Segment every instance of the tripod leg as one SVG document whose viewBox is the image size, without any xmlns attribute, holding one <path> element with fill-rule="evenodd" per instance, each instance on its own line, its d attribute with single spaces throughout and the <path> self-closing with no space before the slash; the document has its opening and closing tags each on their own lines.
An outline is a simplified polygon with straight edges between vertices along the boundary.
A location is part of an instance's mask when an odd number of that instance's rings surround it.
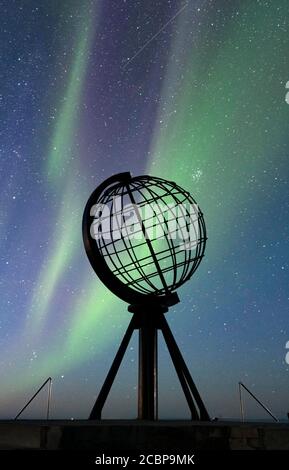
<svg viewBox="0 0 289 470">
<path fill-rule="evenodd" d="M 135 328 L 135 314 L 131 320 L 131 321 L 123 338 L 114 360 L 108 373 L 104 383 L 98 396 L 94 406 L 90 414 L 89 418 L 90 420 L 101 419 L 101 415 L 103 407 L 107 398 L 123 358 L 129 343 L 133 332 Z"/>
<path fill-rule="evenodd" d="M 166 344 L 177 374 L 185 396 L 191 413 L 191 416 L 192 420 L 198 420 L 199 416 L 189 388 L 186 380 L 183 374 L 183 372 L 177 359 L 174 353 L 174 350 L 169 338 L 165 329 L 161 328 Z"/>
<path fill-rule="evenodd" d="M 180 351 L 172 333 L 166 320 L 164 316 L 162 315 L 160 322 L 161 329 L 167 345 L 169 351 L 178 376 L 181 384 L 189 406 L 192 415 L 192 419 L 210 420 L 210 418 L 203 402 L 195 384 L 188 369 Z M 192 395 L 199 409 L 200 416 L 199 416 L 194 403 L 192 399 Z"/>
</svg>

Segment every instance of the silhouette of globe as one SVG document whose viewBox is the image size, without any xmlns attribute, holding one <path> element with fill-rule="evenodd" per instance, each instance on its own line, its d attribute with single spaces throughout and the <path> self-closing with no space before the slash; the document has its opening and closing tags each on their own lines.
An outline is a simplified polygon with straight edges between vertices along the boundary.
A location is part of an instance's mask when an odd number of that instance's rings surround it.
<svg viewBox="0 0 289 470">
<path fill-rule="evenodd" d="M 96 254 L 98 262 L 94 261 L 93 266 L 96 272 L 102 277 L 102 269 L 116 281 L 119 286 L 124 285 L 127 291 L 144 296 L 157 297 L 169 295 L 188 280 L 196 270 L 204 254 L 206 239 L 206 232 L 203 214 L 190 194 L 175 183 L 161 178 L 148 176 L 140 176 L 129 178 L 111 185 L 99 192 L 93 200 L 93 208 L 90 207 L 90 219 L 89 248 L 87 252 L 91 261 Z M 113 280 L 109 286 L 112 291 Z"/>
</svg>

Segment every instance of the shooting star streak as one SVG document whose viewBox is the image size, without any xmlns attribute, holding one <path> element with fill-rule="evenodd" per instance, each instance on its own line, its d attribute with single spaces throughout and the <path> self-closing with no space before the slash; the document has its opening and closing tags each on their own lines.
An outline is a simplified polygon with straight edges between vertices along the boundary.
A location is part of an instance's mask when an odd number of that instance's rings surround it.
<svg viewBox="0 0 289 470">
<path fill-rule="evenodd" d="M 158 37 L 161 32 L 165 30 L 167 26 L 175 20 L 185 9 L 188 6 L 189 2 L 187 2 L 181 9 L 177 11 L 177 12 L 173 17 L 169 19 L 167 23 L 161 27 L 161 29 L 146 42 L 126 63 L 122 68 L 123 70 L 127 68 L 127 67 L 135 58 L 139 56 L 144 49 L 156 38 Z"/>
</svg>

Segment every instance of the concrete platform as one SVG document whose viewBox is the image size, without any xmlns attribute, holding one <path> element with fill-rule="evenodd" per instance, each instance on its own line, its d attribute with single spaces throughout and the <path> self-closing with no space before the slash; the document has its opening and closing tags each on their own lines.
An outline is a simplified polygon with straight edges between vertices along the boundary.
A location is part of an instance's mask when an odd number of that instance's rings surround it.
<svg viewBox="0 0 289 470">
<path fill-rule="evenodd" d="M 85 420 L 65 421 L 22 421 L 0 421 L 0 449 L 43 449 L 54 450 L 58 449 L 73 450 L 96 450 L 106 452 L 161 452 L 209 450 L 289 450 L 289 424 L 279 424 L 219 422 L 166 421 L 152 422 L 130 421 L 89 421 Z"/>
</svg>

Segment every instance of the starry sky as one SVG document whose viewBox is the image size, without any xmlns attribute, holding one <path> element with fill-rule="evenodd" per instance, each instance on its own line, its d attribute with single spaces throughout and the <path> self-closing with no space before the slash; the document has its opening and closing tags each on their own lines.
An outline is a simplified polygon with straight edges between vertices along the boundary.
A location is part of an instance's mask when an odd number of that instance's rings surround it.
<svg viewBox="0 0 289 470">
<path fill-rule="evenodd" d="M 170 309 L 167 318 L 211 416 L 239 419 L 238 381 L 244 382 L 282 420 L 289 410 L 289 366 L 285 360 L 289 329 L 289 186 L 289 106 L 285 99 L 289 77 L 289 13 L 287 0 L 214 0 L 0 0 L 1 15 L 0 34 L 0 155 L 1 161 L 0 244 L 0 418 L 12 418 L 49 375 L 53 380 L 51 418 L 87 418 L 130 318 L 126 304 L 108 292 L 95 275 L 86 257 L 81 236 L 81 218 L 87 199 L 96 186 L 114 173 L 130 170 L 133 175 L 148 174 L 173 180 L 191 192 L 204 212 L 208 233 L 206 256 L 192 279 L 179 289 L 180 303 Z M 136 414 L 137 367 L 137 338 L 135 334 L 104 411 L 105 418 L 134 418 Z M 161 337 L 159 340 L 160 418 L 186 418 L 190 415 Z M 22 417 L 44 418 L 46 394 L 44 390 Z M 247 419 L 267 419 L 263 412 L 246 398 L 245 409 Z"/>
</svg>

